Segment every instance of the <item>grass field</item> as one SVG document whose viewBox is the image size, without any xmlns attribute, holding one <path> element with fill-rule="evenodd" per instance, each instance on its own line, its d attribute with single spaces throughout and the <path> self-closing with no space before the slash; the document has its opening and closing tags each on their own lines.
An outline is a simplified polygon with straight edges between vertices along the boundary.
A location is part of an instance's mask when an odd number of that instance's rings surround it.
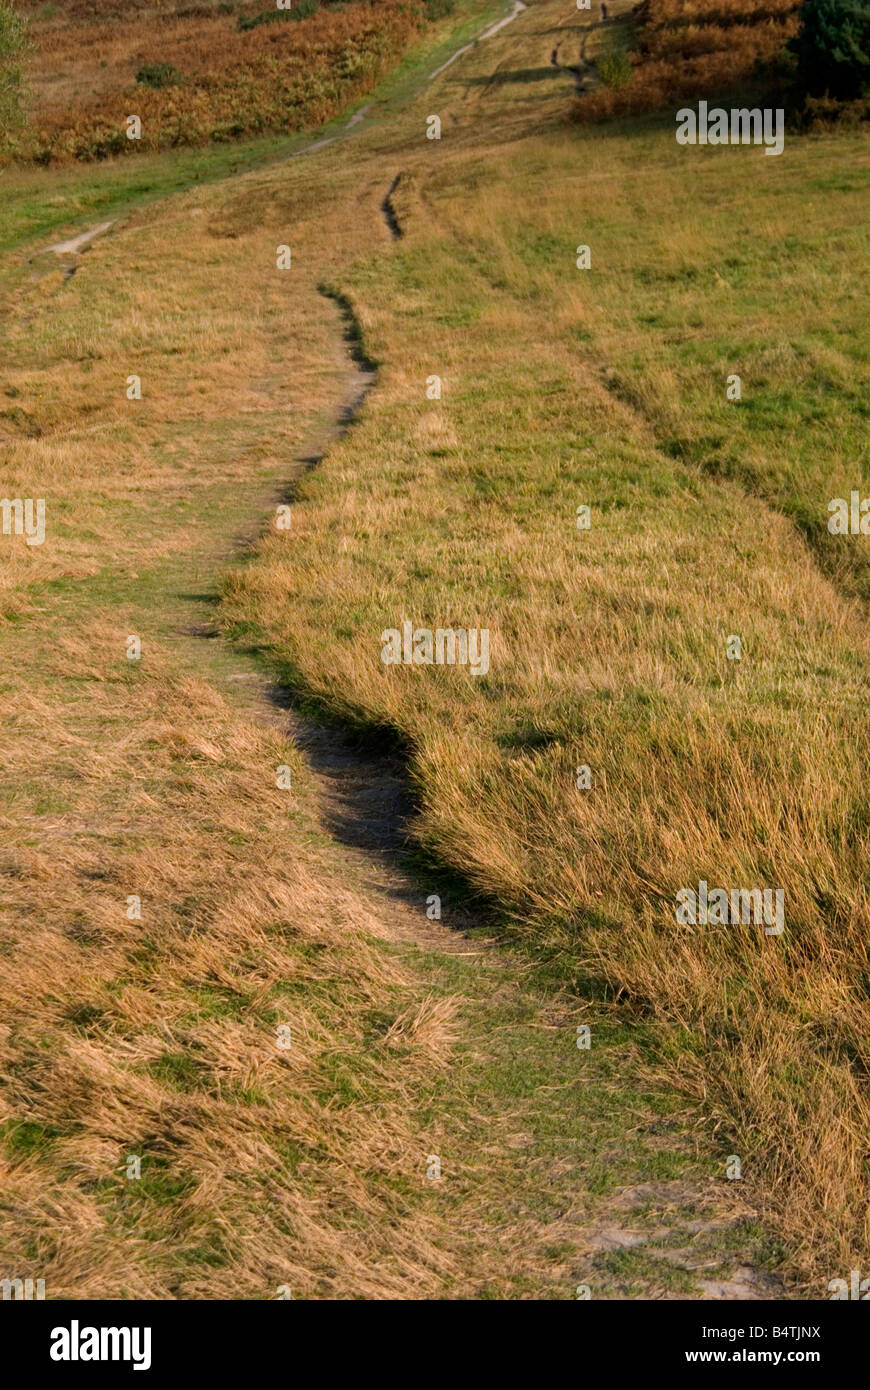
<svg viewBox="0 0 870 1390">
<path fill-rule="evenodd" d="M 867 486 L 866 133 L 793 134 L 776 160 L 752 148 L 680 148 L 669 114 L 578 126 L 574 73 L 548 61 L 555 42 L 577 47 L 587 18 L 564 0 L 540 0 L 426 84 L 449 53 L 503 11 L 469 4 L 414 45 L 360 123 L 302 159 L 286 137 L 78 170 L 6 170 L 0 214 L 4 492 L 48 499 L 45 544 L 1 537 L 4 890 L 0 921 L 4 1164 L 0 1217 L 8 1273 L 46 1278 L 53 1297 L 300 1297 L 572 1297 L 582 1281 L 599 1297 L 719 1297 L 739 1265 L 814 1297 L 867 1256 L 867 793 L 867 539 L 828 533 L 828 501 Z M 407 894 L 417 903 L 417 936 L 319 816 L 316 779 L 285 730 L 254 718 L 238 680 L 266 673 L 370 746 L 400 748 L 417 800 Z M 784 889 L 786 930 L 677 925 L 674 897 L 699 882 Z M 491 631 L 490 671 L 383 664 L 381 634 L 404 623 Z M 351 428 L 305 470 L 345 397 L 349 354 L 338 299 L 378 376 Z M 44 252 L 46 242 L 106 215 L 116 224 L 75 262 Z M 422 909 L 432 891 L 469 935 L 438 943 Z M 271 524 L 277 502 L 292 502 L 292 528 Z M 743 1182 L 726 1181 L 727 1156 L 742 1158 Z M 128 1155 L 142 1156 L 142 1180 L 125 1177 Z"/>
</svg>

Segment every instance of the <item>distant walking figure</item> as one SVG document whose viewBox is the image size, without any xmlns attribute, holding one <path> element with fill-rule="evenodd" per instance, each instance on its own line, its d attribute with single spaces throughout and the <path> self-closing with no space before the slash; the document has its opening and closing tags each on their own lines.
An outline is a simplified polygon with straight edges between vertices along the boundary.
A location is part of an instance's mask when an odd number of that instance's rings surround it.
<svg viewBox="0 0 870 1390">
<path fill-rule="evenodd" d="M 600 16 L 602 22 L 606 21 L 607 17 L 607 7 L 606 3 L 601 3 L 600 8 Z"/>
<path fill-rule="evenodd" d="M 551 65 L 558 66 L 558 47 L 554 48 L 551 54 Z"/>
</svg>

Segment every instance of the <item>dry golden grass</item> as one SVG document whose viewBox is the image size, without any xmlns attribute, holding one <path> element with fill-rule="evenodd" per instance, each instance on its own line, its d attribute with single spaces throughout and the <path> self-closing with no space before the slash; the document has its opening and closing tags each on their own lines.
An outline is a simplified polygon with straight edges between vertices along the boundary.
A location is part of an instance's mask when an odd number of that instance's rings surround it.
<svg viewBox="0 0 870 1390">
<path fill-rule="evenodd" d="M 4 695 L 2 757 L 17 796 L 3 807 L 3 969 L 0 973 L 6 1155 L 0 1214 L 5 1268 L 37 1268 L 52 1297 L 275 1297 L 281 1284 L 298 1296 L 387 1297 L 433 1294 L 451 1265 L 432 1240 L 435 1224 L 393 1189 L 394 1177 L 421 1171 L 428 1138 L 411 1127 L 414 1093 L 444 1061 L 451 1001 L 421 999 L 413 973 L 373 944 L 381 929 L 369 906 L 306 844 L 305 819 L 289 820 L 285 794 L 274 787 L 275 766 L 300 760 L 278 737 L 256 732 L 200 680 L 179 678 L 151 646 L 135 679 L 127 678 L 122 615 L 113 613 L 59 642 L 46 630 L 56 678 L 80 693 L 65 709 L 18 690 Z M 372 1014 L 393 1018 L 378 1047 L 371 1042 Z M 285 1021 L 292 1027 L 292 1050 L 278 1048 L 276 1028 Z M 126 920 L 127 897 L 141 895 L 142 921 Z M 142 1157 L 141 1181 L 124 1176 L 130 1154 Z M 24 649 L 34 661 L 38 629 L 31 621 Z M 58 808 L 41 815 L 34 794 Z"/>
<path fill-rule="evenodd" d="M 281 672 L 358 722 L 387 724 L 406 737 L 421 802 L 418 839 L 498 900 L 533 946 L 555 944 L 571 978 L 591 964 L 630 998 L 661 1047 L 659 1066 L 737 1152 L 813 1289 L 866 1251 L 866 891 L 867 644 L 863 607 L 844 598 L 789 522 L 756 495 L 663 452 L 659 419 L 624 382 L 646 246 L 702 259 L 714 241 L 695 237 L 696 185 L 656 132 L 598 138 L 564 129 L 570 82 L 488 81 L 546 69 L 547 21 L 565 20 L 566 5 L 546 1 L 383 125 L 302 161 L 179 198 L 119 225 L 67 282 L 35 262 L 7 340 L 4 378 L 42 435 L 11 422 L 10 494 L 49 497 L 49 537 L 42 548 L 7 547 L 3 761 L 10 770 L 2 958 L 7 1181 L 1 1208 L 9 1262 L 38 1269 L 53 1293 L 269 1297 L 285 1282 L 297 1293 L 376 1296 L 481 1289 L 494 1244 L 493 1188 L 513 1164 L 529 1111 L 474 1091 L 475 1109 L 496 1111 L 491 1138 L 454 1161 L 462 1195 L 448 1221 L 412 1187 L 422 1153 L 442 1139 L 418 1124 L 462 1021 L 407 961 L 376 949 L 371 911 L 301 803 L 290 815 L 273 779 L 279 761 L 306 777 L 292 750 L 252 726 L 179 662 L 172 604 L 213 561 L 236 499 L 247 515 L 337 396 L 343 359 L 323 281 L 349 294 L 380 376 L 357 424 L 300 487 L 290 534 L 269 533 L 226 584 L 225 623 L 272 646 Z M 699 880 L 785 886 L 788 936 L 677 929 L 673 893 Z M 381 665 L 380 631 L 405 619 L 492 629 L 492 674 Z M 735 192 L 790 229 L 813 178 L 862 147 L 802 142 L 783 176 L 768 159 L 747 187 L 730 151 L 706 192 Z M 571 1169 L 563 1157 L 539 1168 L 503 1240 L 520 1296 L 535 1296 L 549 1224 L 534 1203 Z M 833 201 L 812 236 L 830 235 L 835 282 L 857 295 L 849 242 Z M 713 332 L 703 282 L 677 329 L 701 345 Z M 109 1174 L 139 1149 L 152 1159 L 150 1190 Z M 397 173 L 393 203 L 405 239 L 393 248 L 380 206 Z M 273 1038 L 290 1000 L 297 1048 L 283 1056 Z M 124 661 L 124 638 L 148 622 L 142 666 Z M 590 238 L 596 279 L 574 269 L 574 246 Z M 741 666 L 725 661 L 724 638 L 737 630 L 745 642 Z M 127 923 L 123 904 L 141 885 L 145 922 Z M 817 301 L 805 295 L 803 333 L 820 336 Z M 430 110 L 446 116 L 440 147 L 423 136 Z M 141 368 L 143 401 L 126 402 L 123 383 Z M 275 271 L 275 248 L 292 242 L 293 272 Z M 573 788 L 579 761 L 594 769 L 592 793 Z M 679 379 L 679 364 L 661 350 L 661 382 Z M 578 502 L 593 506 L 592 531 L 573 525 Z M 446 384 L 441 403 L 424 397 L 430 372 Z M 515 1015 L 511 993 L 485 1047 Z"/>
</svg>

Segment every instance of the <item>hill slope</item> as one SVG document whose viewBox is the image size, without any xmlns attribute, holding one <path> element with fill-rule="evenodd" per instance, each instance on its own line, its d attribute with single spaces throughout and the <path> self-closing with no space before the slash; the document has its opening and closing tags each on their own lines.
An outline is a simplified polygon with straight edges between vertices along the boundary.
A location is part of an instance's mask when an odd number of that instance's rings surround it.
<svg viewBox="0 0 870 1390">
<path fill-rule="evenodd" d="M 45 545 L 8 544 L 3 583 L 7 881 L 4 909 L 5 1248 L 15 1265 L 67 1295 L 212 1297 L 437 1295 L 573 1298 L 581 1281 L 598 1297 L 781 1295 L 763 1275 L 774 1264 L 822 1297 L 830 1274 L 863 1258 L 867 905 L 863 887 L 867 660 L 860 541 L 835 549 L 820 535 L 828 500 L 860 473 L 864 230 L 856 214 L 868 158 L 862 133 L 793 139 L 779 161 L 750 148 L 681 149 L 668 119 L 583 131 L 570 123 L 576 75 L 549 62 L 554 43 L 578 44 L 587 17 L 561 0 L 542 0 L 427 82 L 450 53 L 419 50 L 356 124 L 331 127 L 327 147 L 137 209 L 126 173 L 15 176 L 46 220 L 117 198 L 119 221 L 76 262 L 41 255 L 4 208 L 5 410 L 9 495 L 48 499 Z M 427 854 L 400 890 L 370 845 L 361 861 L 315 774 L 238 681 L 268 671 L 312 713 L 401 741 L 418 802 L 410 833 Z M 787 930 L 679 925 L 675 894 L 698 884 L 783 889 Z M 490 671 L 382 663 L 382 633 L 405 623 L 490 631 Z M 352 427 L 315 464 L 353 373 L 335 300 L 344 304 L 378 375 Z M 270 526 L 240 566 L 236 539 L 291 502 L 290 530 Z M 433 893 L 467 939 L 425 916 Z M 156 184 L 191 166 L 151 163 Z M 724 395 L 732 372 L 744 381 L 739 405 Z M 742 1158 L 742 1183 L 727 1180 L 729 1156 Z"/>
</svg>

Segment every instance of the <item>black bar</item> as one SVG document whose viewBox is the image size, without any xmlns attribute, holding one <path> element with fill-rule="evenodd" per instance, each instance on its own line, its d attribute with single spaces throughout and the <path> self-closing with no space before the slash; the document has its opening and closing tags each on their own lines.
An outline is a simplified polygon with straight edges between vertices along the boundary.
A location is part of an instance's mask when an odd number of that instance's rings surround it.
<svg viewBox="0 0 870 1390">
<path fill-rule="evenodd" d="M 829 1375 L 864 1363 L 868 1317 L 857 1305 L 857 1300 L 805 1302 L 601 1301 L 484 1303 L 472 1306 L 465 1302 L 368 1304 L 361 1301 L 274 1300 L 276 1307 L 260 1302 L 0 1302 L 5 1364 L 49 1374 L 52 1379 L 134 1376 L 134 1381 L 188 1373 L 216 1375 L 222 1384 L 235 1375 L 298 1383 L 346 1370 L 353 1375 L 423 1378 L 469 1372 L 477 1363 L 492 1376 L 504 1356 L 517 1355 L 549 1376 L 561 1364 L 574 1383 L 587 1379 L 594 1366 L 619 1379 L 632 1372 L 676 1372 L 703 1380 L 713 1369 L 734 1376 L 747 1367 L 764 1366 L 773 1382 L 796 1369 Z M 115 1349 L 128 1360 L 82 1359 L 93 1348 L 110 1357 Z M 412 1336 L 417 1353 L 409 1361 L 400 1348 Z M 54 1351 L 79 1354 L 79 1360 L 52 1360 Z M 91 1328 L 123 1330 L 95 1340 Z M 134 1356 L 143 1364 L 134 1371 Z"/>
</svg>

